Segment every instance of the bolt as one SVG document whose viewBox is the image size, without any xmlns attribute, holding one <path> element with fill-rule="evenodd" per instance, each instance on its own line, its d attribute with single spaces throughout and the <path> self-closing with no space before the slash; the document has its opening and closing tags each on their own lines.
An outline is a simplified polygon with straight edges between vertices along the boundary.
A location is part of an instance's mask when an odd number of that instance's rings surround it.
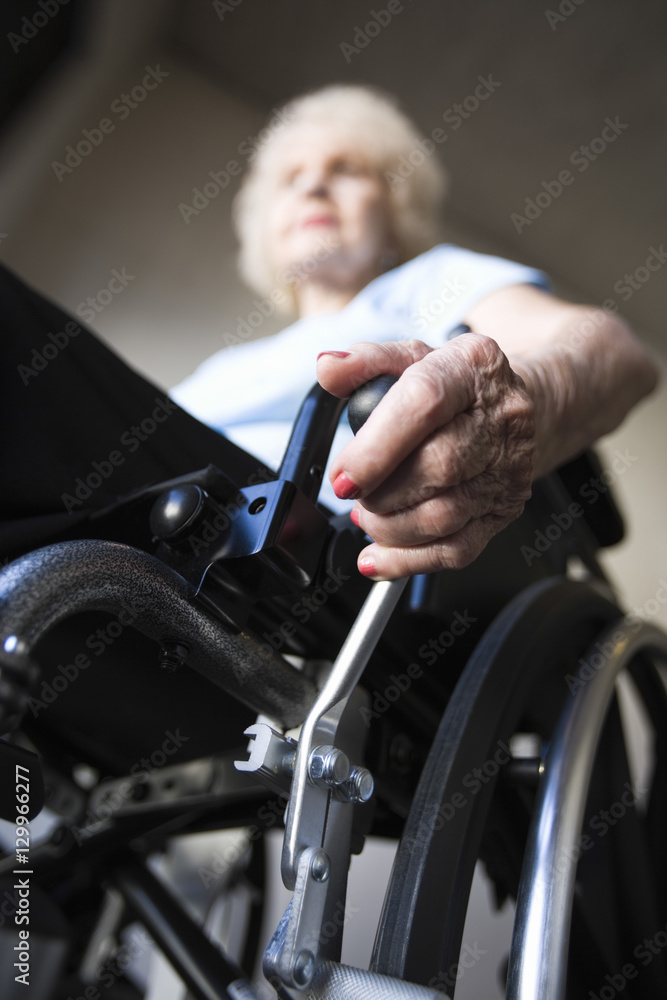
<svg viewBox="0 0 667 1000">
<path fill-rule="evenodd" d="M 345 791 L 350 801 L 357 803 L 364 803 L 370 800 L 373 794 L 374 788 L 374 780 L 371 773 L 367 768 L 363 767 L 353 766 L 348 779 L 345 783 Z"/>
<path fill-rule="evenodd" d="M 159 663 L 162 668 L 174 673 L 180 666 L 184 665 L 187 660 L 189 653 L 189 648 L 183 644 L 172 642 L 163 642 L 160 652 Z"/>
<path fill-rule="evenodd" d="M 313 954 L 307 950 L 303 950 L 299 954 L 295 962 L 293 970 L 293 978 L 297 987 L 302 988 L 306 987 L 311 981 L 314 972 L 315 962 Z"/>
<path fill-rule="evenodd" d="M 361 802 L 367 802 L 372 797 L 374 789 L 374 780 L 370 771 L 363 767 L 356 767 L 353 771 L 350 777 L 350 781 L 356 793 L 356 801 Z"/>
<path fill-rule="evenodd" d="M 521 757 L 511 759 L 505 771 L 508 780 L 516 785 L 524 784 L 533 788 L 537 787 L 540 777 L 544 770 L 544 763 L 541 757 Z"/>
<path fill-rule="evenodd" d="M 328 879 L 330 871 L 330 861 L 328 856 L 324 850 L 318 849 L 314 854 L 311 860 L 310 871 L 312 878 L 317 882 L 323 883 Z"/>
<path fill-rule="evenodd" d="M 350 771 L 350 763 L 346 754 L 333 746 L 320 746 L 313 749 L 309 759 L 309 776 L 316 783 L 323 783 L 331 787 L 339 785 L 349 777 Z"/>
</svg>

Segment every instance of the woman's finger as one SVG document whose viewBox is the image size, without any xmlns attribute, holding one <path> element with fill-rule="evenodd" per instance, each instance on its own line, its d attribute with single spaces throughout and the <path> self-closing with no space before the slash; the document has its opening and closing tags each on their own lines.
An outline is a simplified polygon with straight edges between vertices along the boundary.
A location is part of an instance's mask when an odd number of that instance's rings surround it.
<svg viewBox="0 0 667 1000">
<path fill-rule="evenodd" d="M 390 548 L 416 546 L 446 538 L 458 532 L 470 522 L 491 514 L 508 522 L 520 515 L 530 491 L 525 483 L 519 481 L 514 485 L 500 481 L 496 471 L 489 470 L 469 481 L 449 489 L 414 506 L 386 514 L 371 513 L 358 503 L 351 515 L 353 522 L 364 530 L 376 543 Z"/>
<path fill-rule="evenodd" d="M 335 351 L 321 353 L 317 360 L 317 376 L 320 383 L 327 391 L 341 398 L 347 398 L 358 388 L 379 374 L 401 375 L 409 366 L 421 360 L 434 350 L 420 340 L 414 340 L 384 343 L 358 342 L 352 345 L 344 352 Z"/>
<path fill-rule="evenodd" d="M 485 406 L 492 403 L 495 389 L 488 389 L 488 383 L 494 385 L 500 370 L 510 369 L 504 356 L 493 340 L 470 334 L 426 355 L 405 369 L 402 376 L 375 409 L 354 440 L 345 447 L 332 463 L 331 480 L 338 495 L 343 497 L 366 496 L 381 485 L 403 460 L 422 444 L 429 435 L 447 424 L 459 414 L 476 405 Z M 381 346 L 388 351 L 405 345 L 371 345 L 374 349 Z M 373 356 L 377 361 L 380 356 L 374 350 Z M 339 359 L 343 365 L 349 359 Z"/>
<path fill-rule="evenodd" d="M 374 513 L 383 514 L 409 508 L 479 475 L 496 460 L 498 451 L 497 437 L 488 430 L 489 418 L 479 410 L 472 409 L 458 415 L 445 426 L 435 431 L 396 468 L 377 489 L 363 498 L 364 508 Z"/>
<path fill-rule="evenodd" d="M 417 546 L 393 548 L 374 543 L 360 552 L 357 565 L 362 574 L 374 580 L 388 580 L 410 575 L 435 572 L 444 569 L 460 569 L 470 564 L 482 551 L 490 539 L 508 523 L 492 514 L 472 521 L 448 537 Z"/>
</svg>

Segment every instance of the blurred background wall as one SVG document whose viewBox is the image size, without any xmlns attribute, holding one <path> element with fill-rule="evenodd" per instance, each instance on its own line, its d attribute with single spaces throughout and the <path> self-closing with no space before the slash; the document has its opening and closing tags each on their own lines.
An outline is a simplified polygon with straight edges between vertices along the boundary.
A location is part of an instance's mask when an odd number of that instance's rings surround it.
<svg viewBox="0 0 667 1000">
<path fill-rule="evenodd" d="M 622 0 L 553 0 L 552 4 L 414 0 L 311 2 L 307 0 L 68 0 L 5 0 L 1 15 L 0 258 L 32 284 L 81 316 L 132 365 L 167 389 L 223 344 L 253 309 L 253 296 L 237 279 L 229 208 L 253 143 L 274 109 L 295 93 L 333 81 L 369 82 L 393 91 L 428 136 L 441 127 L 447 135 L 432 155 L 441 155 L 451 175 L 451 190 L 443 221 L 444 239 L 539 266 L 552 276 L 558 293 L 577 301 L 601 304 L 613 298 L 665 369 L 667 358 L 664 336 L 666 268 L 660 261 L 667 235 L 665 174 L 666 8 L 659 0 L 632 5 Z M 600 445 L 603 466 L 612 461 L 615 449 L 628 450 L 634 459 L 613 484 L 628 521 L 628 540 L 604 557 L 627 603 L 667 623 L 667 607 L 657 597 L 667 576 L 665 428 L 667 407 L 664 387 Z M 196 188 L 210 193 L 209 203 L 191 215 L 178 206 L 192 205 Z M 283 320 L 269 315 L 256 334 L 265 337 L 280 328 Z M 495 84 L 483 102 L 471 98 L 481 78 Z M 121 292 L 107 292 L 115 271 L 125 276 Z M 558 174 L 567 168 L 575 180 L 558 191 Z M 609 119 L 617 125 L 613 142 L 601 138 Z"/>
</svg>

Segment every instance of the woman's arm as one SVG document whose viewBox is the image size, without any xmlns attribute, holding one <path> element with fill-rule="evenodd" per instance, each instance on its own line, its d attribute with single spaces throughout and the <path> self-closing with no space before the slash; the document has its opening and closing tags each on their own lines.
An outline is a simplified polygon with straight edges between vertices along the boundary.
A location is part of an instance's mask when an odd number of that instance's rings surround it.
<svg viewBox="0 0 667 1000">
<path fill-rule="evenodd" d="M 613 313 L 596 307 L 574 305 L 557 299 L 533 286 L 521 285 L 504 288 L 482 299 L 469 313 L 468 321 L 473 330 L 486 334 L 496 340 L 514 369 L 522 378 L 535 405 L 537 454 L 535 476 L 545 474 L 616 428 L 635 404 L 656 387 L 658 375 L 656 367 L 625 322 Z"/>
<path fill-rule="evenodd" d="M 335 395 L 346 396 L 374 375 L 387 372 L 402 375 L 354 439 L 333 461 L 332 480 L 337 495 L 357 498 L 352 517 L 375 541 L 360 554 L 359 569 L 367 575 L 380 579 L 467 565 L 480 553 L 491 537 L 520 515 L 534 479 L 562 463 L 617 426 L 634 404 L 656 386 L 657 370 L 627 326 L 614 315 L 600 309 L 564 303 L 531 285 L 506 287 L 483 298 L 465 317 L 473 331 L 435 350 L 418 341 L 353 345 L 347 358 L 324 354 L 317 364 L 321 384 Z"/>
</svg>

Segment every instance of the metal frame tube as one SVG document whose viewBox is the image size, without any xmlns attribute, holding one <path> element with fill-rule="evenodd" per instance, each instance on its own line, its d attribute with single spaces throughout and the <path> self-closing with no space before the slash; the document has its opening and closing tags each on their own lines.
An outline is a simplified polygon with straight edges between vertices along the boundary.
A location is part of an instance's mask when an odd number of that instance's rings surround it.
<svg viewBox="0 0 667 1000">
<path fill-rule="evenodd" d="M 98 540 L 76 540 L 51 545 L 19 558 L 0 573 L 0 642 L 17 635 L 31 649 L 43 634 L 64 619 L 83 611 L 100 610 L 118 613 L 132 609 L 135 628 L 152 639 L 187 643 L 191 651 L 186 662 L 250 708 L 281 720 L 287 727 L 301 723 L 316 695 L 315 685 L 296 669 L 246 634 L 235 634 L 192 602 L 196 591 L 180 575 L 152 555 L 123 544 Z"/>
<path fill-rule="evenodd" d="M 140 863 L 132 860 L 119 866 L 113 874 L 112 879 L 129 906 L 140 920 L 172 966 L 198 1000 L 229 1000 L 238 995 L 250 998 L 256 996 L 243 972 L 229 960 L 223 952 L 215 947 L 153 874 Z M 239 993 L 230 993 L 227 988 L 238 982 Z"/>
</svg>

